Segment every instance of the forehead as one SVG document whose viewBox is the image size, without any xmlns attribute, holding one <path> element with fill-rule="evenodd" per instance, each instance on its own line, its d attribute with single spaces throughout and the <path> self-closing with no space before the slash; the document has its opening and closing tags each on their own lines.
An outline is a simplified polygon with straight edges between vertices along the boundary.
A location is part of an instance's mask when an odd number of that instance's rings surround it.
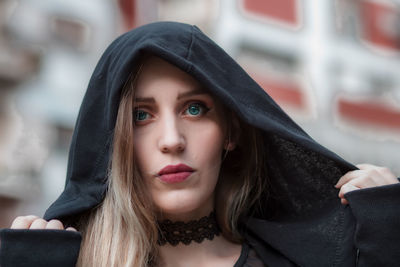
<svg viewBox="0 0 400 267">
<path fill-rule="evenodd" d="M 141 68 L 138 74 L 136 86 L 136 95 L 147 94 L 161 89 L 171 91 L 178 91 L 182 92 L 192 90 L 200 91 L 202 90 L 206 91 L 201 85 L 198 81 L 188 74 L 177 67 L 160 58 L 152 56 L 144 60 Z"/>
<path fill-rule="evenodd" d="M 141 68 L 138 74 L 135 92 L 136 97 L 139 97 L 159 92 L 162 90 L 163 92 L 167 91 L 173 94 L 174 92 L 179 93 L 183 93 L 189 91 L 204 91 L 204 93 L 208 93 L 201 85 L 199 82 L 190 75 L 164 60 L 154 56 L 152 56 L 144 60 Z"/>
</svg>

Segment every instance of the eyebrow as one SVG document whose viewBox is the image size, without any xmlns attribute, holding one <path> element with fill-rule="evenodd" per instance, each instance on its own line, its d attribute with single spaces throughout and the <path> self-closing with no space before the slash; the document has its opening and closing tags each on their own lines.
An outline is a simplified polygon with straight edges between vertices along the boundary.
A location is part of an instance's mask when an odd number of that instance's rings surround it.
<svg viewBox="0 0 400 267">
<path fill-rule="evenodd" d="M 200 89 L 196 89 L 188 92 L 183 93 L 178 95 L 177 99 L 179 100 L 179 99 L 195 95 L 209 94 L 207 92 L 202 89 L 198 88 Z"/>
<path fill-rule="evenodd" d="M 155 102 L 154 98 L 150 97 L 152 98 L 148 98 L 144 97 L 146 98 L 135 98 L 135 102 L 139 102 L 150 103 L 155 103 Z"/>
<path fill-rule="evenodd" d="M 195 95 L 209 94 L 207 92 L 202 89 L 196 89 L 191 91 L 179 94 L 177 98 L 179 100 L 183 98 Z M 152 97 L 139 97 L 135 99 L 135 102 L 154 103 L 155 103 L 155 99 Z"/>
</svg>

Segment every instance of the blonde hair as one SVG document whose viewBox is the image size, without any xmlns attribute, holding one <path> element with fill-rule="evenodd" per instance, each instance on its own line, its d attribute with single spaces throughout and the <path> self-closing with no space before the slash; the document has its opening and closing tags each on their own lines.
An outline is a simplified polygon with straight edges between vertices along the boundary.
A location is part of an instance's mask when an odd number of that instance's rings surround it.
<svg viewBox="0 0 400 267">
<path fill-rule="evenodd" d="M 108 189 L 103 202 L 86 216 L 82 217 L 79 228 L 83 236 L 82 244 L 78 261 L 78 266 L 149 266 L 157 263 L 158 249 L 157 241 L 158 233 L 156 218 L 149 206 L 152 202 L 144 182 L 140 177 L 135 164 L 133 141 L 133 111 L 135 81 L 140 72 L 140 68 L 133 77 L 129 79 L 123 90 L 118 111 L 114 134 L 111 169 L 108 181 Z M 228 136 L 237 144 L 235 149 L 225 154 L 222 162 L 220 175 L 216 191 L 216 211 L 218 223 L 225 238 L 238 243 L 242 241 L 242 237 L 238 228 L 239 217 L 246 215 L 251 207 L 255 207 L 266 186 L 266 175 L 263 165 L 265 159 L 262 149 L 262 139 L 257 129 L 240 121 L 231 110 L 223 109 L 228 122 Z"/>
</svg>

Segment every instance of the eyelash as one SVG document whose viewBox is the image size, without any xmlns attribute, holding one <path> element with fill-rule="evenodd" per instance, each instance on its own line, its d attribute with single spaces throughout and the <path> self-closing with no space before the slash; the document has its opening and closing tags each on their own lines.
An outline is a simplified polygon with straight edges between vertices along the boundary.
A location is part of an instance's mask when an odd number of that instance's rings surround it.
<svg viewBox="0 0 400 267">
<path fill-rule="evenodd" d="M 193 101 L 186 104 L 185 103 L 184 114 L 185 116 L 194 118 L 202 116 L 206 114 L 210 109 L 206 104 L 201 101 Z M 133 117 L 135 124 L 137 124 L 142 122 L 146 122 L 148 116 L 151 116 L 150 113 L 140 109 L 141 108 L 136 108 L 133 114 L 134 118 Z M 200 108 L 201 110 L 199 114 L 193 115 L 187 114 L 188 111 L 190 106 L 196 106 Z M 143 112 L 147 115 L 146 118 L 146 119 L 140 120 L 138 120 L 138 118 L 139 112 Z"/>
<path fill-rule="evenodd" d="M 195 102 L 191 102 L 186 105 L 185 112 L 189 110 L 189 107 L 193 106 L 197 106 L 201 108 L 202 110 L 202 111 L 200 115 L 201 117 L 201 115 L 205 115 L 210 109 L 211 108 L 208 108 L 206 104 L 200 101 L 193 101 Z M 197 117 L 197 115 L 187 115 L 190 117 Z"/>
<path fill-rule="evenodd" d="M 143 121 L 145 120 L 138 120 L 139 111 L 140 112 L 142 112 L 146 114 L 146 115 L 150 115 L 148 112 L 138 109 L 137 108 L 134 112 L 134 119 L 133 117 L 135 124 L 139 122 Z"/>
</svg>

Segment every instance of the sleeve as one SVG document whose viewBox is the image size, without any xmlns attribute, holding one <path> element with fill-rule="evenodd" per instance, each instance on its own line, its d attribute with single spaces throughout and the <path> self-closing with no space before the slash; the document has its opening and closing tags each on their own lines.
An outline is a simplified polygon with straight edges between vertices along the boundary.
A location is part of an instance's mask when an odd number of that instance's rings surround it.
<svg viewBox="0 0 400 267">
<path fill-rule="evenodd" d="M 21 230 L 13 229 L 0 229 L 0 267 L 48 267 L 46 266 L 68 267 L 75 266 L 79 254 L 81 239 L 81 235 L 79 232 L 75 232 L 63 230 L 29 230 L 25 229 Z"/>
<path fill-rule="evenodd" d="M 348 201 L 353 214 L 356 219 L 356 224 L 354 240 L 357 251 L 357 266 L 399 266 L 400 260 L 400 183 L 396 184 L 358 190 L 347 193 L 345 196 Z"/>
</svg>

